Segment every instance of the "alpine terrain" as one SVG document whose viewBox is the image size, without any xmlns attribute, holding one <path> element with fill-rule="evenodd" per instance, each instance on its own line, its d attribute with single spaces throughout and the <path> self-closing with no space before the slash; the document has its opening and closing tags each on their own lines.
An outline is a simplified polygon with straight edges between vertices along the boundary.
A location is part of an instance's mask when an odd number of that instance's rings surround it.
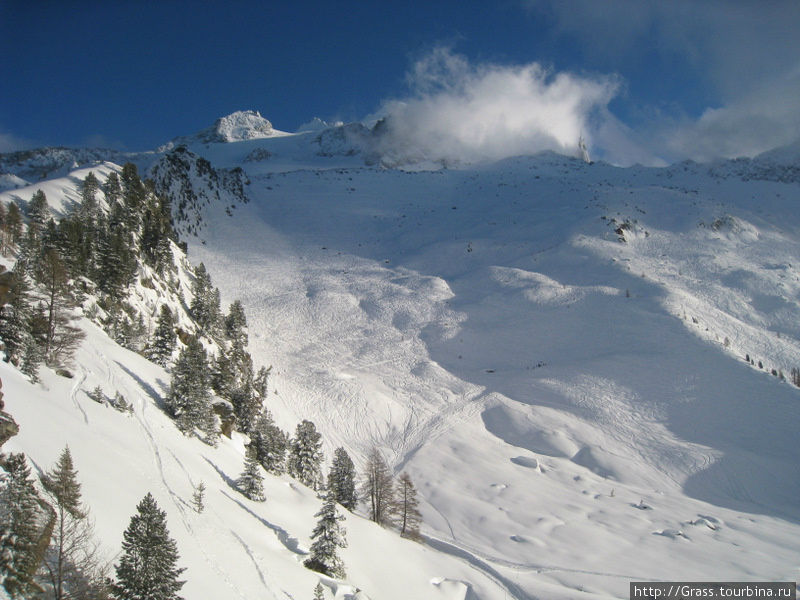
<svg viewBox="0 0 800 600">
<path fill-rule="evenodd" d="M 467 163 L 395 143 L 397 123 L 331 125 L 317 119 L 297 133 L 281 132 L 258 113 L 244 110 L 143 154 L 57 147 L 0 155 L 4 362 L 0 362 L 5 406 L 0 507 L 0 579 L 11 598 L 94 598 L 463 600 L 627 598 L 630 581 L 796 581 L 800 576 L 800 147 L 796 144 L 749 159 L 622 168 L 583 157 L 549 153 Z"/>
</svg>

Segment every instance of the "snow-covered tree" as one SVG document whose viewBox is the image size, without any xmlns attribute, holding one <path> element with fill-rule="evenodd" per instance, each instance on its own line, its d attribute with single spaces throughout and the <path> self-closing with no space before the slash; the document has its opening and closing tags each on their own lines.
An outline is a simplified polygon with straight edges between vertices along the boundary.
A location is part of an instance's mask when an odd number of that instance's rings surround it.
<svg viewBox="0 0 800 600">
<path fill-rule="evenodd" d="M 5 305 L 0 310 L 0 335 L 5 345 L 6 360 L 16 365 L 20 363 L 25 349 L 26 343 L 30 337 L 30 323 L 32 315 L 30 283 L 24 270 L 15 267 L 13 271 Z"/>
<path fill-rule="evenodd" d="M 314 600 L 324 600 L 324 590 L 322 585 L 321 582 L 318 582 L 314 589 Z"/>
<path fill-rule="evenodd" d="M 38 589 L 33 578 L 38 565 L 37 546 L 39 536 L 41 511 L 37 492 L 24 453 L 12 453 L 6 456 L 2 455 L 3 480 L 0 486 L 0 582 L 12 598 L 26 598 Z"/>
<path fill-rule="evenodd" d="M 115 568 L 117 581 L 112 584 L 114 597 L 120 600 L 180 600 L 178 592 L 184 584 L 179 578 L 184 569 L 176 567 L 179 557 L 175 541 L 170 537 L 166 523 L 166 513 L 159 508 L 152 496 L 149 492 L 137 506 L 137 511 L 123 535 L 122 556 Z"/>
<path fill-rule="evenodd" d="M 351 458 L 343 447 L 340 447 L 335 450 L 334 457 L 329 473 L 327 482 L 328 488 L 333 494 L 336 501 L 344 507 L 352 512 L 357 506 L 358 502 L 358 498 L 355 481 L 355 467 Z"/>
<path fill-rule="evenodd" d="M 100 188 L 99 181 L 91 170 L 84 179 L 81 186 L 81 204 L 79 212 L 82 221 L 86 221 L 90 220 L 94 221 L 97 217 L 99 211 L 99 207 L 97 202 L 96 195 Z"/>
<path fill-rule="evenodd" d="M 197 513 L 203 513 L 205 506 L 204 502 L 205 498 L 205 492 L 206 488 L 204 482 L 200 481 L 194 488 L 194 491 L 192 497 L 192 503 Z"/>
<path fill-rule="evenodd" d="M 247 324 L 245 312 L 240 300 L 236 299 L 229 307 L 229 312 L 224 321 L 225 334 L 226 338 L 238 344 L 242 347 L 246 347 L 248 343 Z"/>
<path fill-rule="evenodd" d="M 395 499 L 393 478 L 390 470 L 378 447 L 373 447 L 369 454 L 364 474 L 364 481 L 362 485 L 362 498 L 368 505 L 371 520 L 382 525 L 390 525 Z"/>
<path fill-rule="evenodd" d="M 400 531 L 401 536 L 416 540 L 420 540 L 420 528 L 422 517 L 418 507 L 419 503 L 416 496 L 416 490 L 408 473 L 404 471 L 400 476 L 396 494 L 396 513 L 397 525 Z"/>
<path fill-rule="evenodd" d="M 263 477 L 261 473 L 261 467 L 256 457 L 255 448 L 249 447 L 246 452 L 244 470 L 237 482 L 238 489 L 249 499 L 260 502 L 265 500 L 263 485 Z"/>
<path fill-rule="evenodd" d="M 212 409 L 206 352 L 199 340 L 193 336 L 179 355 L 175 363 L 169 393 L 166 400 L 166 406 L 171 415 L 177 420 L 178 427 L 187 435 L 197 427 L 206 434 L 208 441 L 212 443 L 216 441 L 217 434 L 216 419 Z"/>
<path fill-rule="evenodd" d="M 167 366 L 175 349 L 177 336 L 175 330 L 174 318 L 172 313 L 167 305 L 163 304 L 160 309 L 156 327 L 151 340 L 146 350 L 146 358 L 163 367 Z"/>
<path fill-rule="evenodd" d="M 316 429 L 314 423 L 308 420 L 304 420 L 297 425 L 295 435 L 289 444 L 288 473 L 305 485 L 314 490 L 320 489 L 322 482 L 321 466 L 323 459 L 321 436 Z"/>
<path fill-rule="evenodd" d="M 55 600 L 101 598 L 107 590 L 105 583 L 105 569 L 99 555 L 87 509 L 83 506 L 79 481 L 68 446 L 61 454 L 55 467 L 40 479 L 55 512 L 55 524 L 48 549 L 45 554 L 43 564 Z"/>
<path fill-rule="evenodd" d="M 201 262 L 194 270 L 195 278 L 192 285 L 192 300 L 190 306 L 190 313 L 204 334 L 214 334 L 220 321 L 220 302 L 219 291 L 212 287 L 211 278 L 206 269 L 205 265 Z"/>
<path fill-rule="evenodd" d="M 338 554 L 338 549 L 347 547 L 345 535 L 347 531 L 339 524 L 345 518 L 337 512 L 336 501 L 332 493 L 328 492 L 321 510 L 314 515 L 319 518 L 316 526 L 311 535 L 312 543 L 310 549 L 310 556 L 304 563 L 305 567 L 332 577 L 345 578 L 345 569 L 342 561 Z"/>
<path fill-rule="evenodd" d="M 272 415 L 268 409 L 264 409 L 256 424 L 250 431 L 250 446 L 255 449 L 257 460 L 266 471 L 275 475 L 279 475 L 285 472 L 286 454 L 288 443 L 288 435 L 275 424 Z"/>
<path fill-rule="evenodd" d="M 34 194 L 28 204 L 27 210 L 30 221 L 34 228 L 39 232 L 41 232 L 51 217 L 47 199 L 43 191 L 39 189 Z"/>
</svg>

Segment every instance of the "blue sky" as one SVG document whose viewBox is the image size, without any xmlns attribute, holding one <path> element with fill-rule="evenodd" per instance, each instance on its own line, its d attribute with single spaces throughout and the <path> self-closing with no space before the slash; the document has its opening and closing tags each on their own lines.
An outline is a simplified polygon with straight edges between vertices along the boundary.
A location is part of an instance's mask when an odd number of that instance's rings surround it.
<svg viewBox="0 0 800 600">
<path fill-rule="evenodd" d="M 547 111 L 552 109 L 553 83 L 561 76 L 568 85 L 557 101 L 571 103 L 570 111 L 557 111 L 558 131 L 546 135 L 569 138 L 577 128 L 586 133 L 598 153 L 620 162 L 753 154 L 800 138 L 800 3 L 793 0 L 669 0 L 536 0 L 389 2 L 163 2 L 0 1 L 0 152 L 40 145 L 101 145 L 130 150 L 150 149 L 172 138 L 204 128 L 220 116 L 241 109 L 258 110 L 279 129 L 292 131 L 313 117 L 350 122 L 397 109 L 420 130 L 438 115 L 444 89 L 449 107 L 455 102 L 467 118 L 507 121 L 505 111 Z M 511 136 L 513 127 L 548 127 L 524 120 L 506 131 Z M 511 98 L 507 91 L 522 79 L 526 80 Z"/>
</svg>

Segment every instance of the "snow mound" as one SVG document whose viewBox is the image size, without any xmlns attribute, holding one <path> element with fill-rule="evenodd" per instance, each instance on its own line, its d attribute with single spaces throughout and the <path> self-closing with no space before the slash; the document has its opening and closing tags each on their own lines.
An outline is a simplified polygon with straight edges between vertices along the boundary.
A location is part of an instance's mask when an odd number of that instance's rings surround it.
<svg viewBox="0 0 800 600">
<path fill-rule="evenodd" d="M 442 598 L 449 600 L 466 600 L 470 598 L 474 598 L 474 594 L 472 594 L 469 586 L 461 581 L 457 581 L 445 578 L 434 578 L 431 583 L 440 593 Z"/>
<path fill-rule="evenodd" d="M 0 191 L 12 190 L 29 185 L 27 181 L 19 177 L 12 174 L 2 174 L 0 177 Z"/>
</svg>

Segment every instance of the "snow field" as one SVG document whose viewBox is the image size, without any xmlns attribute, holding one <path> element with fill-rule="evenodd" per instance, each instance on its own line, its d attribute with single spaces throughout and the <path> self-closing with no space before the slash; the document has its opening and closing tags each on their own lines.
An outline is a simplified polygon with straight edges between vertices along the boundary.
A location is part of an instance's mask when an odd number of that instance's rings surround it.
<svg viewBox="0 0 800 600">
<path fill-rule="evenodd" d="M 206 207 L 203 239 L 190 239 L 190 260 L 205 263 L 226 304 L 239 297 L 246 309 L 255 364 L 273 365 L 268 405 L 283 428 L 292 431 L 301 418 L 313 419 L 324 436 L 326 457 L 345 444 L 359 467 L 369 446 L 378 443 L 397 472 L 408 469 L 421 495 L 428 546 L 413 545 L 356 517 L 348 517 L 347 583 L 327 582 L 328 594 L 343 598 L 624 598 L 631 580 L 797 580 L 800 531 L 797 429 L 800 391 L 766 372 L 800 365 L 798 322 L 796 184 L 721 179 L 696 166 L 621 170 L 545 154 L 460 170 L 407 172 L 355 167 L 358 158 L 309 156 L 309 137 L 285 137 L 192 148 L 219 166 L 242 166 L 248 171 L 251 202 L 227 217 L 222 206 Z M 33 392 L 5 365 L 0 365 L 10 409 L 24 429 L 12 442 L 46 469 L 69 439 L 79 471 L 90 475 L 86 490 L 103 537 L 115 549 L 136 503 L 152 485 L 188 567 L 186 595 L 204 597 L 309 597 L 317 578 L 299 564 L 319 501 L 290 479 L 267 478 L 267 504 L 251 504 L 228 485 L 241 471 L 242 439 L 226 441 L 216 450 L 182 437 L 154 403 L 169 383 L 164 372 L 89 330 L 91 335 L 77 359 L 75 381 L 45 378 L 50 393 Z M 98 382 L 117 388 L 137 407 L 132 419 L 92 402 L 84 394 Z M 197 477 L 209 486 L 207 515 L 195 515 L 188 504 Z M 103 515 L 92 498 L 128 498 Z M 744 353 L 765 361 L 764 371 L 744 363 Z M 260 148 L 273 153 L 261 161 L 242 162 Z M 125 474 L 109 467 L 106 456 L 130 466 Z M 59 419 L 40 427 L 42 406 Z M 101 455 L 87 433 L 106 441 Z"/>
</svg>

